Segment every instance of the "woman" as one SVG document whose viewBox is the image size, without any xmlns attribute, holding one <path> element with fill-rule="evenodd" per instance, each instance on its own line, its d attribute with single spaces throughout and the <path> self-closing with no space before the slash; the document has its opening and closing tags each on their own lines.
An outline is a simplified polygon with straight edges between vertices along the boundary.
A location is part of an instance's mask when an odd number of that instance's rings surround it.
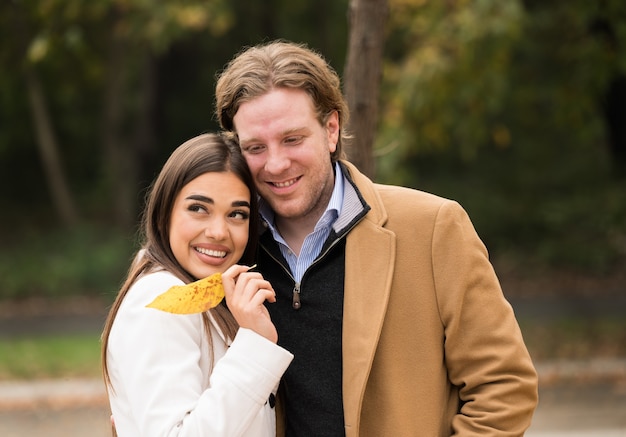
<svg viewBox="0 0 626 437">
<path fill-rule="evenodd" d="M 257 197 L 250 174 L 238 146 L 234 141 L 216 134 L 204 134 L 188 141 L 173 152 L 151 188 L 144 213 L 142 228 L 145 240 L 109 313 L 102 337 L 102 364 L 116 431 L 119 436 L 275 436 L 275 422 L 273 397 L 280 378 L 294 357 L 276 344 L 277 334 L 263 301 L 275 302 L 273 287 L 258 273 L 247 271 L 255 253 L 258 229 Z M 186 315 L 172 314 L 145 306 L 173 285 L 182 285 L 208 276 L 221 271 L 226 301 L 205 313 Z"/>
</svg>

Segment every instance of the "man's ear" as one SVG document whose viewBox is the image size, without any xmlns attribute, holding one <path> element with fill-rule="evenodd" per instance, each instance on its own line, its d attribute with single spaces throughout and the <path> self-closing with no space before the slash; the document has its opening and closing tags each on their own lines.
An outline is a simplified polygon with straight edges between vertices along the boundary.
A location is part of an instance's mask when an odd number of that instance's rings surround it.
<svg viewBox="0 0 626 437">
<path fill-rule="evenodd" d="M 337 111 L 332 111 L 328 116 L 326 120 L 325 127 L 327 134 L 329 149 L 330 153 L 334 153 L 339 139 L 340 130 L 339 121 L 339 116 Z"/>
</svg>

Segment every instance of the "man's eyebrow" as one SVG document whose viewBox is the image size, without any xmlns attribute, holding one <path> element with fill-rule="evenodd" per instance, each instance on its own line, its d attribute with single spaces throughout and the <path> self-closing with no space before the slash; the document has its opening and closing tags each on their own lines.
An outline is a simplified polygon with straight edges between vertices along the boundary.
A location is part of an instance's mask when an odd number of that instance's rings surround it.
<svg viewBox="0 0 626 437">
<path fill-rule="evenodd" d="M 286 129 L 279 134 L 283 137 L 286 137 L 292 135 L 306 135 L 309 131 L 308 127 L 304 126 L 300 127 Z M 248 145 L 262 142 L 261 140 L 255 137 L 241 139 L 243 138 L 239 137 L 239 143 L 242 148 Z"/>
<path fill-rule="evenodd" d="M 253 143 L 258 143 L 258 140 L 255 138 L 253 138 L 242 140 L 240 137 L 238 141 L 241 148 L 242 147 L 243 147 Z"/>
<path fill-rule="evenodd" d="M 286 136 L 307 131 L 308 129 L 307 127 L 303 126 L 304 127 L 299 127 L 287 129 L 288 130 L 283 131 L 283 136 Z"/>
</svg>

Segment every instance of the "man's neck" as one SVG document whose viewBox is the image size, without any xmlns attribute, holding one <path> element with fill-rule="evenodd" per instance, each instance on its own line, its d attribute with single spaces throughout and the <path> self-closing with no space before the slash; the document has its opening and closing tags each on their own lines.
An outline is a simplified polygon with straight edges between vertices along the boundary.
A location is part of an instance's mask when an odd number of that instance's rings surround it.
<svg viewBox="0 0 626 437">
<path fill-rule="evenodd" d="M 299 255 L 306 236 L 313 232 L 318 221 L 324 211 L 322 211 L 318 214 L 314 214 L 312 213 L 300 218 L 294 219 L 290 219 L 277 216 L 275 218 L 275 224 L 276 228 L 291 250 L 298 256 Z"/>
</svg>

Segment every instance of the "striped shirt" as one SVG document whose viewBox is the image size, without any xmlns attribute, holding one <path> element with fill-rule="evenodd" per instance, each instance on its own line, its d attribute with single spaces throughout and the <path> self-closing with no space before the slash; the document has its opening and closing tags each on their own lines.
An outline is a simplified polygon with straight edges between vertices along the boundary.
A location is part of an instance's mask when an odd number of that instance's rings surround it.
<svg viewBox="0 0 626 437">
<path fill-rule="evenodd" d="M 301 282 L 303 274 L 318 256 L 324 244 L 330 233 L 332 226 L 341 212 L 344 196 L 344 179 L 340 166 L 336 162 L 335 167 L 335 182 L 330 201 L 325 211 L 318 221 L 313 230 L 304 240 L 299 257 L 294 253 L 285 241 L 278 231 L 275 225 L 275 218 L 274 213 L 266 202 L 261 199 L 260 206 L 261 215 L 267 224 L 285 259 L 288 263 L 292 274 L 297 284 Z"/>
</svg>

